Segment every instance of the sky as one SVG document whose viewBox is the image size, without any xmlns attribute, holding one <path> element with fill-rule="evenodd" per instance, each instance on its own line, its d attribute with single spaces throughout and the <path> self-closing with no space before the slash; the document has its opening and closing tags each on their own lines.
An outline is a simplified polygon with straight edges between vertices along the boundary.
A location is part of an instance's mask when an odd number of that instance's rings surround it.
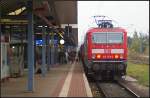
<svg viewBox="0 0 150 98">
<path fill-rule="evenodd" d="M 88 29 L 88 28 L 96 26 L 94 20 L 95 19 L 91 16 L 98 15 L 104 15 L 116 21 L 117 25 L 126 29 L 128 33 L 127 34 L 127 35 L 132 37 L 133 33 L 135 30 L 139 32 L 141 32 L 145 34 L 148 34 L 149 28 L 149 1 L 78 1 L 78 34 L 79 44 L 82 42 L 85 34 Z"/>
</svg>

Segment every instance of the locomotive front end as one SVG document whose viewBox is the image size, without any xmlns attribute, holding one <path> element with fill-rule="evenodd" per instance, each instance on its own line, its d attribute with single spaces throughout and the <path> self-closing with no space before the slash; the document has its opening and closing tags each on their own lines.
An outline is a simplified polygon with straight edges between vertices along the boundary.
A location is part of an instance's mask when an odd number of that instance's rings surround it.
<svg viewBox="0 0 150 98">
<path fill-rule="evenodd" d="M 125 75 L 126 75 L 127 61 L 127 33 L 125 29 L 118 27 L 114 27 L 113 23 L 112 22 L 114 21 L 107 19 L 103 19 L 107 16 L 95 16 L 95 19 L 95 21 L 98 26 L 99 27 L 89 29 L 85 37 L 83 47 L 82 45 L 83 54 L 82 59 L 85 71 L 87 75 L 92 72 L 96 78 L 97 80 L 101 80 L 105 78 L 110 79 L 115 79 L 115 77 L 120 78 Z M 96 19 L 96 18 L 100 18 L 98 19 Z"/>
<path fill-rule="evenodd" d="M 90 66 L 92 71 L 99 76 L 99 75 L 104 76 L 110 75 L 109 76 L 109 77 L 113 77 L 115 76 L 120 77 L 125 75 L 126 74 L 127 60 L 127 34 L 125 30 L 117 28 L 112 28 L 114 29 L 96 29 L 89 33 L 88 51 L 88 55 L 89 65 Z"/>
</svg>

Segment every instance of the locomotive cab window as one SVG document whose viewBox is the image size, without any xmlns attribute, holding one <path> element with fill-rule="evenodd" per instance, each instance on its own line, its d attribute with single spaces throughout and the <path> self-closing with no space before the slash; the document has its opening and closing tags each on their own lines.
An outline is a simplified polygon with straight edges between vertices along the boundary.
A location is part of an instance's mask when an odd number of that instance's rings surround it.
<svg viewBox="0 0 150 98">
<path fill-rule="evenodd" d="M 123 33 L 121 32 L 108 32 L 110 33 L 104 32 L 96 32 L 92 34 L 92 42 L 95 43 L 122 43 L 123 41 Z"/>
<path fill-rule="evenodd" d="M 106 39 L 106 33 L 100 33 L 96 32 L 98 33 L 93 33 L 92 38 L 92 42 L 95 43 L 106 43 L 107 42 Z"/>
<path fill-rule="evenodd" d="M 122 43 L 123 41 L 123 33 L 118 32 L 116 33 L 107 33 L 107 42 L 110 43 Z"/>
</svg>

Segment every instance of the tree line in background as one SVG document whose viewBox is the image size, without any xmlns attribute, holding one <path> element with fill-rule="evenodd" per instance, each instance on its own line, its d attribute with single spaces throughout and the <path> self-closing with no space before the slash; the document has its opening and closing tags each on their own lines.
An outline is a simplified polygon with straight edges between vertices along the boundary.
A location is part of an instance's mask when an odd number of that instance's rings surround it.
<svg viewBox="0 0 150 98">
<path fill-rule="evenodd" d="M 136 30 L 133 35 L 133 37 L 128 37 L 128 60 L 134 63 L 143 64 L 149 64 L 149 33 L 145 34 L 141 33 L 140 32 L 138 36 L 138 32 Z"/>
<path fill-rule="evenodd" d="M 145 34 L 143 33 L 139 33 L 139 36 L 137 31 L 136 30 L 133 35 L 133 37 L 128 37 L 128 49 L 130 52 L 139 53 L 137 54 L 147 55 L 148 57 L 149 53 L 149 33 Z"/>
</svg>

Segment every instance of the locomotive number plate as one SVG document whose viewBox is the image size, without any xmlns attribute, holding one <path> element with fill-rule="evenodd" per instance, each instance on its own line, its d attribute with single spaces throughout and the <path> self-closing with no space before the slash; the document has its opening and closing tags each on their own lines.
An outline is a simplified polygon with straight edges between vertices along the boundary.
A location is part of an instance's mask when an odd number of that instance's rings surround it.
<svg viewBox="0 0 150 98">
<path fill-rule="evenodd" d="M 104 53 L 111 53 L 111 49 L 104 49 Z"/>
</svg>

